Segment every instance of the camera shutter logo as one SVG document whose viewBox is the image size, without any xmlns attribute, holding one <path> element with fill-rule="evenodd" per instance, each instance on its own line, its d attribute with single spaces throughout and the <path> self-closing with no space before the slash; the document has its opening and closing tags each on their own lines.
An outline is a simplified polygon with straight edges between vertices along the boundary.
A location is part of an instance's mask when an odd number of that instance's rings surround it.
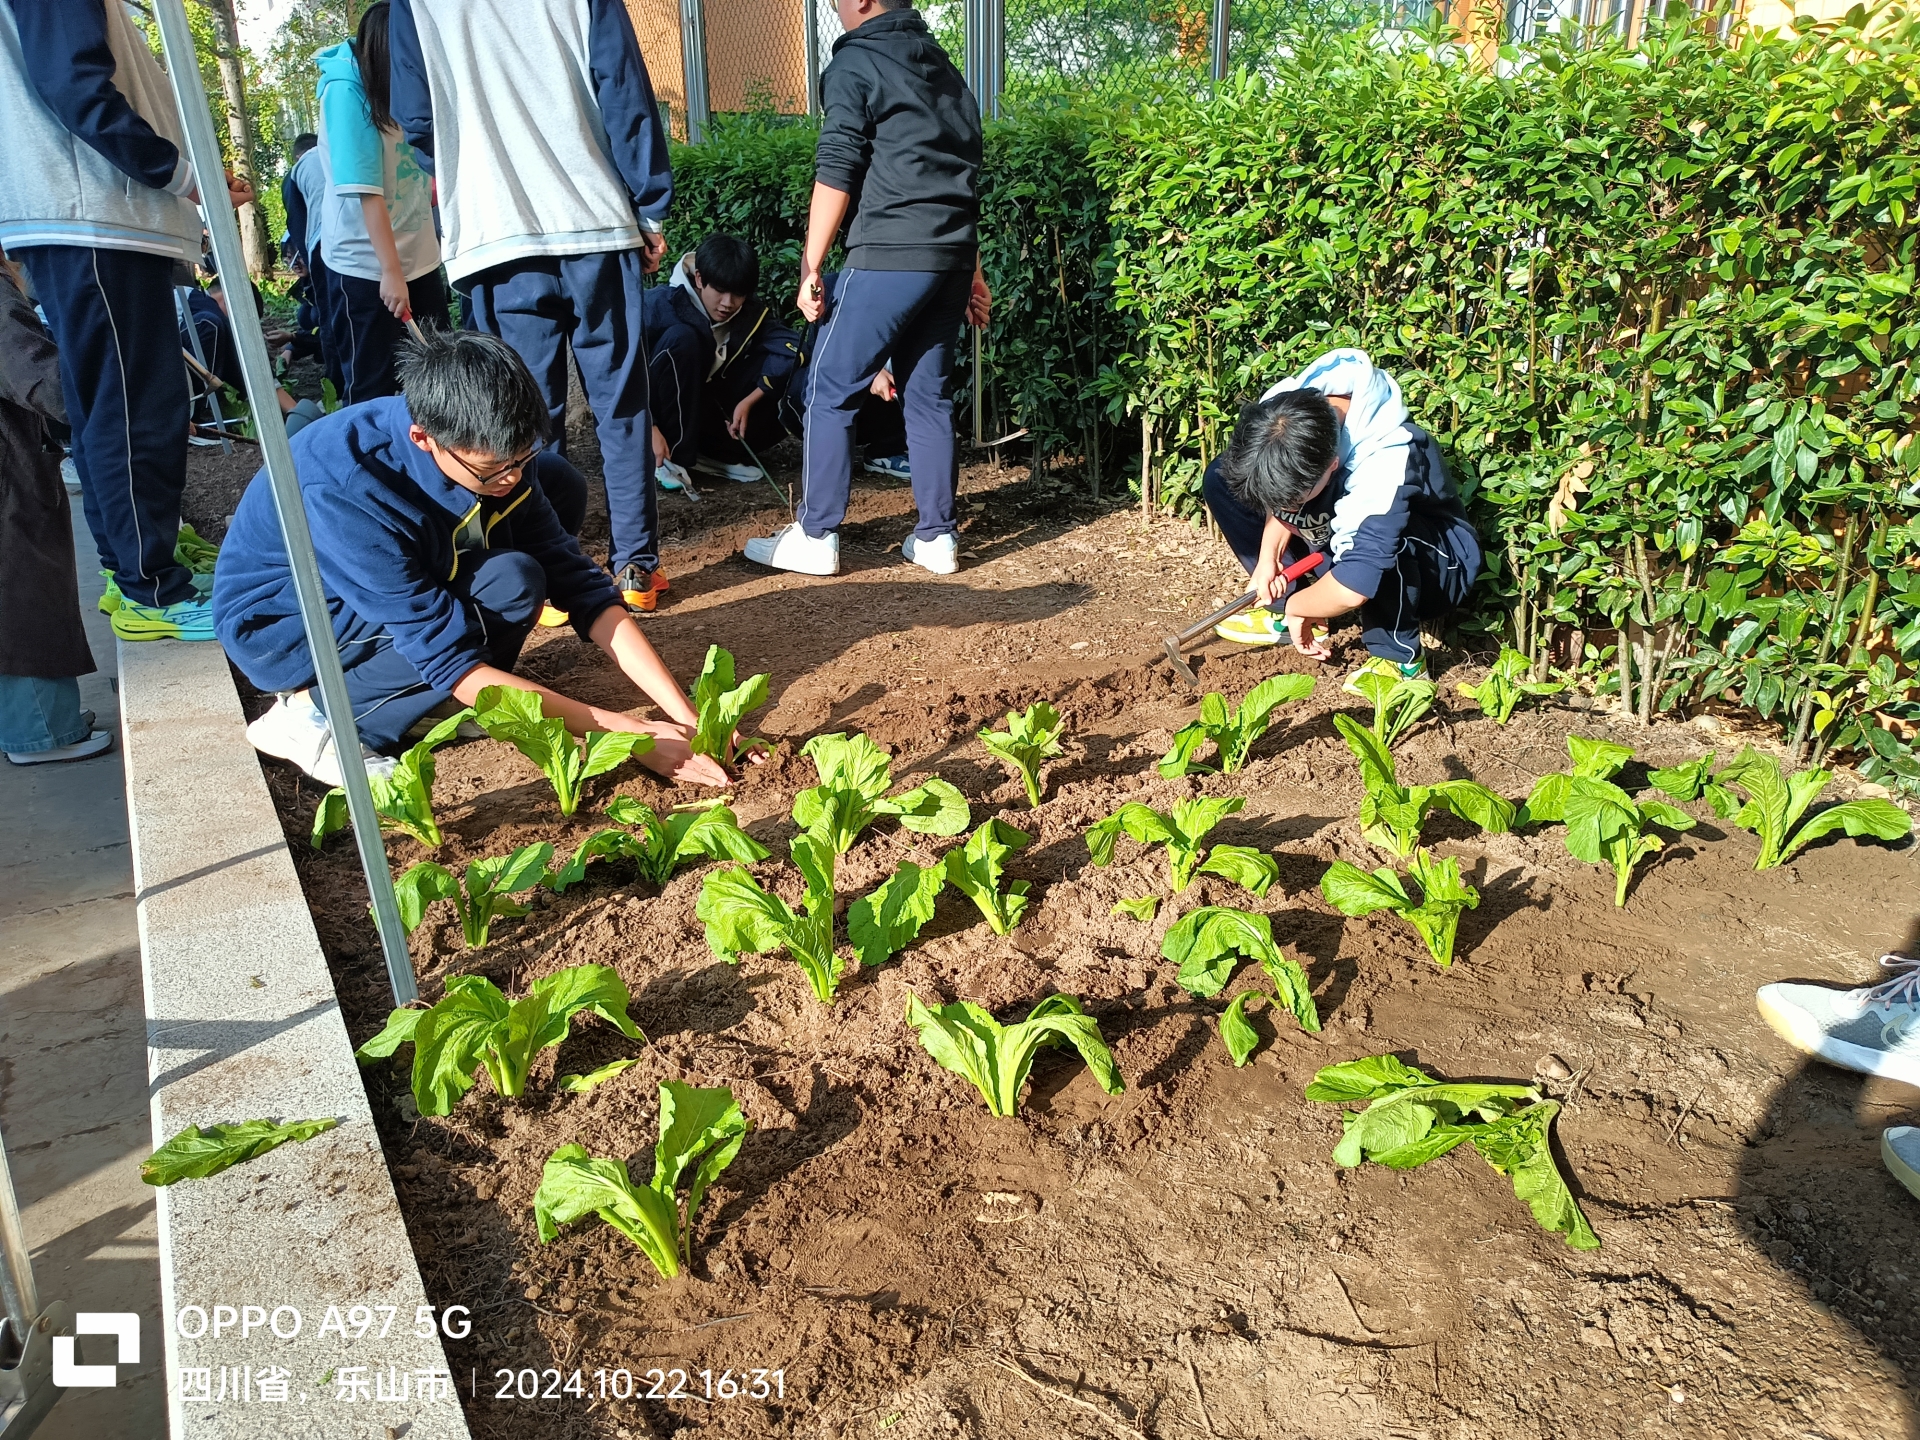
<svg viewBox="0 0 1920 1440">
<path fill-rule="evenodd" d="M 108 1388 L 117 1385 L 117 1366 L 138 1365 L 140 1358 L 140 1323 L 138 1314 L 126 1312 L 80 1312 L 75 1315 L 75 1336 L 55 1336 L 52 1341 L 52 1380 L 55 1385 L 70 1388 Z M 80 1335 L 112 1335 L 118 1340 L 116 1364 L 100 1365 L 76 1364 L 76 1337 Z"/>
</svg>

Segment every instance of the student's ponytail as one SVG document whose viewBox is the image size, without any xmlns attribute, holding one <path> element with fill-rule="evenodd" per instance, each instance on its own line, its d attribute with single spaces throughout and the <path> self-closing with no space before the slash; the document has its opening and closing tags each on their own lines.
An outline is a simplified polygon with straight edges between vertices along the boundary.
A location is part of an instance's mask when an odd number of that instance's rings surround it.
<svg viewBox="0 0 1920 1440">
<path fill-rule="evenodd" d="M 390 89 L 389 0 L 378 0 L 362 14 L 353 49 L 372 122 L 378 130 L 388 134 L 397 133 L 399 128 L 390 111 Z"/>
</svg>

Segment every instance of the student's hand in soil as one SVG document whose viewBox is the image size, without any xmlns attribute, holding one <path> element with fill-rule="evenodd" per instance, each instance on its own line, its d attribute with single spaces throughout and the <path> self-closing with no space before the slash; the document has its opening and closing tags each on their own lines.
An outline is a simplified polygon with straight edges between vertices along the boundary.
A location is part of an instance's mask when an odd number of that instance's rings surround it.
<svg viewBox="0 0 1920 1440">
<path fill-rule="evenodd" d="M 732 783 L 727 770 L 711 757 L 692 753 L 690 728 L 669 722 L 629 722 L 626 728 L 652 735 L 655 741 L 653 750 L 635 757 L 644 766 L 678 783 L 724 788 Z"/>
<path fill-rule="evenodd" d="M 1315 619 L 1288 612 L 1285 616 L 1295 647 L 1300 653 L 1316 660 L 1331 659 L 1332 651 L 1324 630 L 1316 631 Z"/>
</svg>

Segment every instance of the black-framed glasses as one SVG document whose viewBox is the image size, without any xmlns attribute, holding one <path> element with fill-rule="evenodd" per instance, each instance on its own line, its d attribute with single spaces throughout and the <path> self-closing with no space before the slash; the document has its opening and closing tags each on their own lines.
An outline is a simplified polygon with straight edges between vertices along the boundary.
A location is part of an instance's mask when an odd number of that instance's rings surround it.
<svg viewBox="0 0 1920 1440">
<path fill-rule="evenodd" d="M 451 448 L 442 446 L 443 451 L 450 456 L 482 487 L 490 486 L 509 474 L 523 472 L 545 448 L 546 440 L 536 441 L 528 452 L 518 460 L 501 466 L 484 474 L 476 470 L 466 462 Z"/>
</svg>

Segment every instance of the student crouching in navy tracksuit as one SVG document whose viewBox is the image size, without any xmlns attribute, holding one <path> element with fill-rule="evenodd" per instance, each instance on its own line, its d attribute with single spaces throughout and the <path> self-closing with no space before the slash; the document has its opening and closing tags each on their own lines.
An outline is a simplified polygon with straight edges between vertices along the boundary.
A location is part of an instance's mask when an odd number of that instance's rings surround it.
<svg viewBox="0 0 1920 1440">
<path fill-rule="evenodd" d="M 344 378 L 343 403 L 355 403 L 396 393 L 395 357 L 409 317 L 424 325 L 445 326 L 446 299 L 433 216 L 432 184 L 388 108 L 390 6 L 383 0 L 363 13 L 355 39 L 319 52 L 320 147 L 331 187 L 323 213 L 322 244 L 328 269 L 334 333 Z"/>
<path fill-rule="evenodd" d="M 219 276 L 214 276 L 207 290 L 192 288 L 186 292 L 186 316 L 191 318 L 192 334 L 188 332 L 186 318 L 181 323 L 181 348 L 188 354 L 197 354 L 215 380 L 240 395 L 245 396 L 245 380 L 227 308 L 228 300 Z M 324 414 L 322 407 L 315 400 L 297 400 L 283 388 L 275 387 L 279 409 L 290 436 Z M 197 374 L 190 385 L 191 414 L 196 424 L 212 424 L 213 416 L 207 393 L 214 387 Z M 249 283 L 248 290 L 258 313 L 264 314 L 264 304 L 256 287 Z"/>
<path fill-rule="evenodd" d="M 629 605 L 651 611 L 668 585 L 660 561 L 642 304 L 643 274 L 654 273 L 666 251 L 663 227 L 672 192 L 667 139 L 630 18 L 621 0 L 395 0 L 392 30 L 394 114 L 437 176 L 448 273 L 464 299 L 467 324 L 507 340 L 527 362 L 547 397 L 556 445 L 563 447 L 569 348 L 579 367 L 601 447 L 611 534 L 610 566 Z"/>
<path fill-rule="evenodd" d="M 798 363 L 800 336 L 777 320 L 771 307 L 755 294 L 759 278 L 758 256 L 748 241 L 716 234 L 678 262 L 668 285 L 651 288 L 644 297 L 656 468 L 662 488 L 681 488 L 689 468 L 750 484 L 761 477 L 750 458 L 786 436 L 778 411 Z"/>
<path fill-rule="evenodd" d="M 0 4 L 0 129 L 7 150 L 0 164 L 0 244 L 27 268 L 59 349 L 62 383 L 89 529 L 124 601 L 111 618 L 115 632 L 126 640 L 212 640 L 211 614 L 193 590 L 191 571 L 175 557 L 185 470 L 188 399 L 171 281 L 176 265 L 196 259 L 201 226 L 193 204 L 198 194 L 168 80 L 119 0 L 13 0 Z"/>
<path fill-rule="evenodd" d="M 1300 652 L 1322 660 L 1331 649 L 1314 634 L 1314 622 L 1358 610 L 1367 651 L 1416 674 L 1421 664 L 1421 628 L 1463 604 L 1478 574 L 1482 556 L 1479 541 L 1432 437 L 1410 421 L 1398 384 L 1358 349 L 1326 353 L 1298 376 L 1282 381 L 1244 411 L 1226 452 L 1207 469 L 1203 484 L 1204 500 L 1265 605 L 1218 626 L 1221 637 L 1251 644 L 1275 644 L 1289 634 Z M 1280 571 L 1317 550 L 1329 559 L 1289 594 Z"/>
<path fill-rule="evenodd" d="M 415 725 L 449 702 L 470 705 L 484 686 L 509 685 L 539 693 L 546 715 L 563 718 L 572 731 L 639 731 L 655 738 L 642 763 L 677 780 L 725 785 L 725 771 L 688 748 L 696 711 L 623 606 L 607 574 L 585 556 L 571 532 L 585 515 L 585 481 L 562 457 L 542 451 L 549 418 L 543 396 L 519 356 L 494 336 L 431 330 L 404 349 L 399 368 L 405 394 L 344 409 L 308 427 L 293 442 L 298 475 L 362 744 L 377 757 L 399 750 Z M 313 698 L 314 672 L 268 480 L 263 472 L 250 484 L 233 518 L 216 567 L 213 608 L 225 653 L 258 688 L 278 692 L 273 708 L 247 728 L 250 741 L 261 753 L 291 761 L 325 784 L 338 785 L 340 770 L 326 718 Z M 652 723 L 574 700 L 513 675 L 520 651 L 547 599 L 568 609 L 577 633 L 598 645 L 668 718 Z"/>
<path fill-rule="evenodd" d="M 904 557 L 940 575 L 958 569 L 954 506 L 958 464 L 949 384 L 961 324 L 986 324 L 991 296 L 979 268 L 977 175 L 983 147 L 979 110 L 965 83 L 916 10 L 899 0 L 836 0 L 846 30 L 821 78 L 822 124 L 798 305 L 811 322 L 827 311 L 821 278 L 826 256 L 851 211 L 846 266 L 807 375 L 803 495 L 796 524 L 745 545 L 746 558 L 775 568 L 825 576 L 839 569 L 839 536 L 850 493 L 854 421 L 876 375 L 888 359 L 901 393 L 918 524 L 903 545 Z"/>
</svg>

